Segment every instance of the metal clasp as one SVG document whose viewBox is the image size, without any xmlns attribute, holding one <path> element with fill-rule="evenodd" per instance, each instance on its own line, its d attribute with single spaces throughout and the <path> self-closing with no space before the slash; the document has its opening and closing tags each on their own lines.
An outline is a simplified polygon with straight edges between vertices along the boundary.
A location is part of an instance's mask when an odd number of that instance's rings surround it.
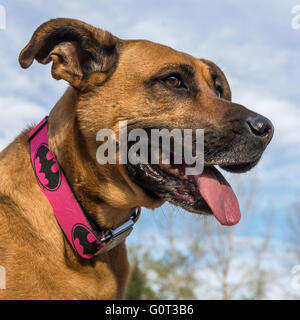
<svg viewBox="0 0 300 320">
<path fill-rule="evenodd" d="M 97 254 L 109 251 L 123 241 L 124 241 L 127 236 L 131 233 L 133 229 L 134 221 L 132 217 L 128 220 L 123 224 L 119 227 L 113 230 L 110 230 L 110 232 L 108 236 L 105 240 L 105 246 L 99 250 Z"/>
</svg>

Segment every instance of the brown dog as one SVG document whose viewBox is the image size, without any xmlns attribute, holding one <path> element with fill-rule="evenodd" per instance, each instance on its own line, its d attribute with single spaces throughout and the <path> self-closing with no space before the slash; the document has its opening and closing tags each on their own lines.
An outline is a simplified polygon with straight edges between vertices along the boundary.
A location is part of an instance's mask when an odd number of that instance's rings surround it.
<svg viewBox="0 0 300 320">
<path fill-rule="evenodd" d="M 142 40 L 121 40 L 107 32 L 73 19 L 58 18 L 46 22 L 35 31 L 29 43 L 21 52 L 19 62 L 23 68 L 28 68 L 35 59 L 43 65 L 52 61 L 52 77 L 69 81 L 70 86 L 51 111 L 49 118 L 49 144 L 83 208 L 91 215 L 98 225 L 104 228 L 116 228 L 129 218 L 136 207 L 158 208 L 167 200 L 195 213 L 211 213 L 210 206 L 201 195 L 197 180 L 181 176 L 180 172 L 147 165 L 100 165 L 96 160 L 96 151 L 99 145 L 95 137 L 100 128 L 109 128 L 118 133 L 118 122 L 127 119 L 128 130 L 135 128 L 205 129 L 205 169 L 216 165 L 233 172 L 245 172 L 257 163 L 273 135 L 273 127 L 269 120 L 231 101 L 231 92 L 223 72 L 212 62 L 195 58 L 162 45 Z M 20 134 L 0 155 L 0 265 L 6 269 L 6 290 L 0 290 L 0 297 L 6 299 L 118 299 L 123 297 L 129 269 L 124 241 L 111 250 L 88 260 L 81 259 L 72 249 L 58 225 L 49 202 L 40 189 L 30 161 L 28 135 L 30 128 Z"/>
</svg>

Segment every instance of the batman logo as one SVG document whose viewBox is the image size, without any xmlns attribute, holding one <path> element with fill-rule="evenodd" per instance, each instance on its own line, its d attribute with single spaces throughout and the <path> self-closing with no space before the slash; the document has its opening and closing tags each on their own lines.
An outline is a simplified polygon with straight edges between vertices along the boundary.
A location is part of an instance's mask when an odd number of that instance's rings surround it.
<svg viewBox="0 0 300 320">
<path fill-rule="evenodd" d="M 61 172 L 54 156 L 51 152 L 46 144 L 41 144 L 38 148 L 35 155 L 34 160 L 35 171 L 39 181 L 43 187 L 50 191 L 54 191 L 58 189 L 60 185 L 61 181 Z M 37 159 L 39 159 L 39 164 L 37 160 Z"/>
<path fill-rule="evenodd" d="M 82 252 L 83 249 L 83 255 L 94 255 L 99 249 L 100 242 L 99 242 L 88 228 L 82 224 L 77 224 L 73 227 L 72 236 L 73 244 L 74 248 L 78 251 L 78 253 Z M 78 241 L 82 248 L 81 251 L 78 245 Z M 76 239 L 78 239 L 77 246 L 76 243 Z M 96 239 L 93 241 L 88 241 L 90 240 L 94 240 L 92 239 Z M 89 234 L 90 236 L 91 239 L 89 239 Z"/>
</svg>

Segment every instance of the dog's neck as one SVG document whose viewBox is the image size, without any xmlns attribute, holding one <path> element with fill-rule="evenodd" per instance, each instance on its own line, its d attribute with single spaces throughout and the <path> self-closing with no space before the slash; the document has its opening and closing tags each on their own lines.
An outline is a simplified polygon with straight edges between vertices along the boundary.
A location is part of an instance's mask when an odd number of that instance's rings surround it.
<svg viewBox="0 0 300 320">
<path fill-rule="evenodd" d="M 107 195 L 109 188 L 109 181 L 106 180 L 104 175 L 101 171 L 101 167 L 96 162 L 96 153 L 94 159 L 88 151 L 83 137 L 80 132 L 78 121 L 75 110 L 78 102 L 78 93 L 73 88 L 69 87 L 65 93 L 50 112 L 48 126 L 49 130 L 48 135 L 50 148 L 56 156 L 59 163 L 63 169 L 68 180 L 72 187 L 77 198 L 86 211 L 91 215 L 100 226 L 107 228 L 115 228 L 120 225 L 130 217 L 135 207 L 125 206 L 121 203 L 114 202 L 114 207 L 109 204 L 107 200 Z"/>
</svg>

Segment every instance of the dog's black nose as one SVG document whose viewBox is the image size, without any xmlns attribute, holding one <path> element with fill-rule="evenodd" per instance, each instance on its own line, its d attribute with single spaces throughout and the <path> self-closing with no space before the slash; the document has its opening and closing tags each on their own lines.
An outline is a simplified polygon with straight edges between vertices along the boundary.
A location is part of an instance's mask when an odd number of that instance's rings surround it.
<svg viewBox="0 0 300 320">
<path fill-rule="evenodd" d="M 253 135 L 266 141 L 266 143 L 269 143 L 272 137 L 274 132 L 274 128 L 272 122 L 268 119 L 258 114 L 256 114 L 248 117 L 246 120 L 248 127 L 248 128 Z"/>
</svg>

